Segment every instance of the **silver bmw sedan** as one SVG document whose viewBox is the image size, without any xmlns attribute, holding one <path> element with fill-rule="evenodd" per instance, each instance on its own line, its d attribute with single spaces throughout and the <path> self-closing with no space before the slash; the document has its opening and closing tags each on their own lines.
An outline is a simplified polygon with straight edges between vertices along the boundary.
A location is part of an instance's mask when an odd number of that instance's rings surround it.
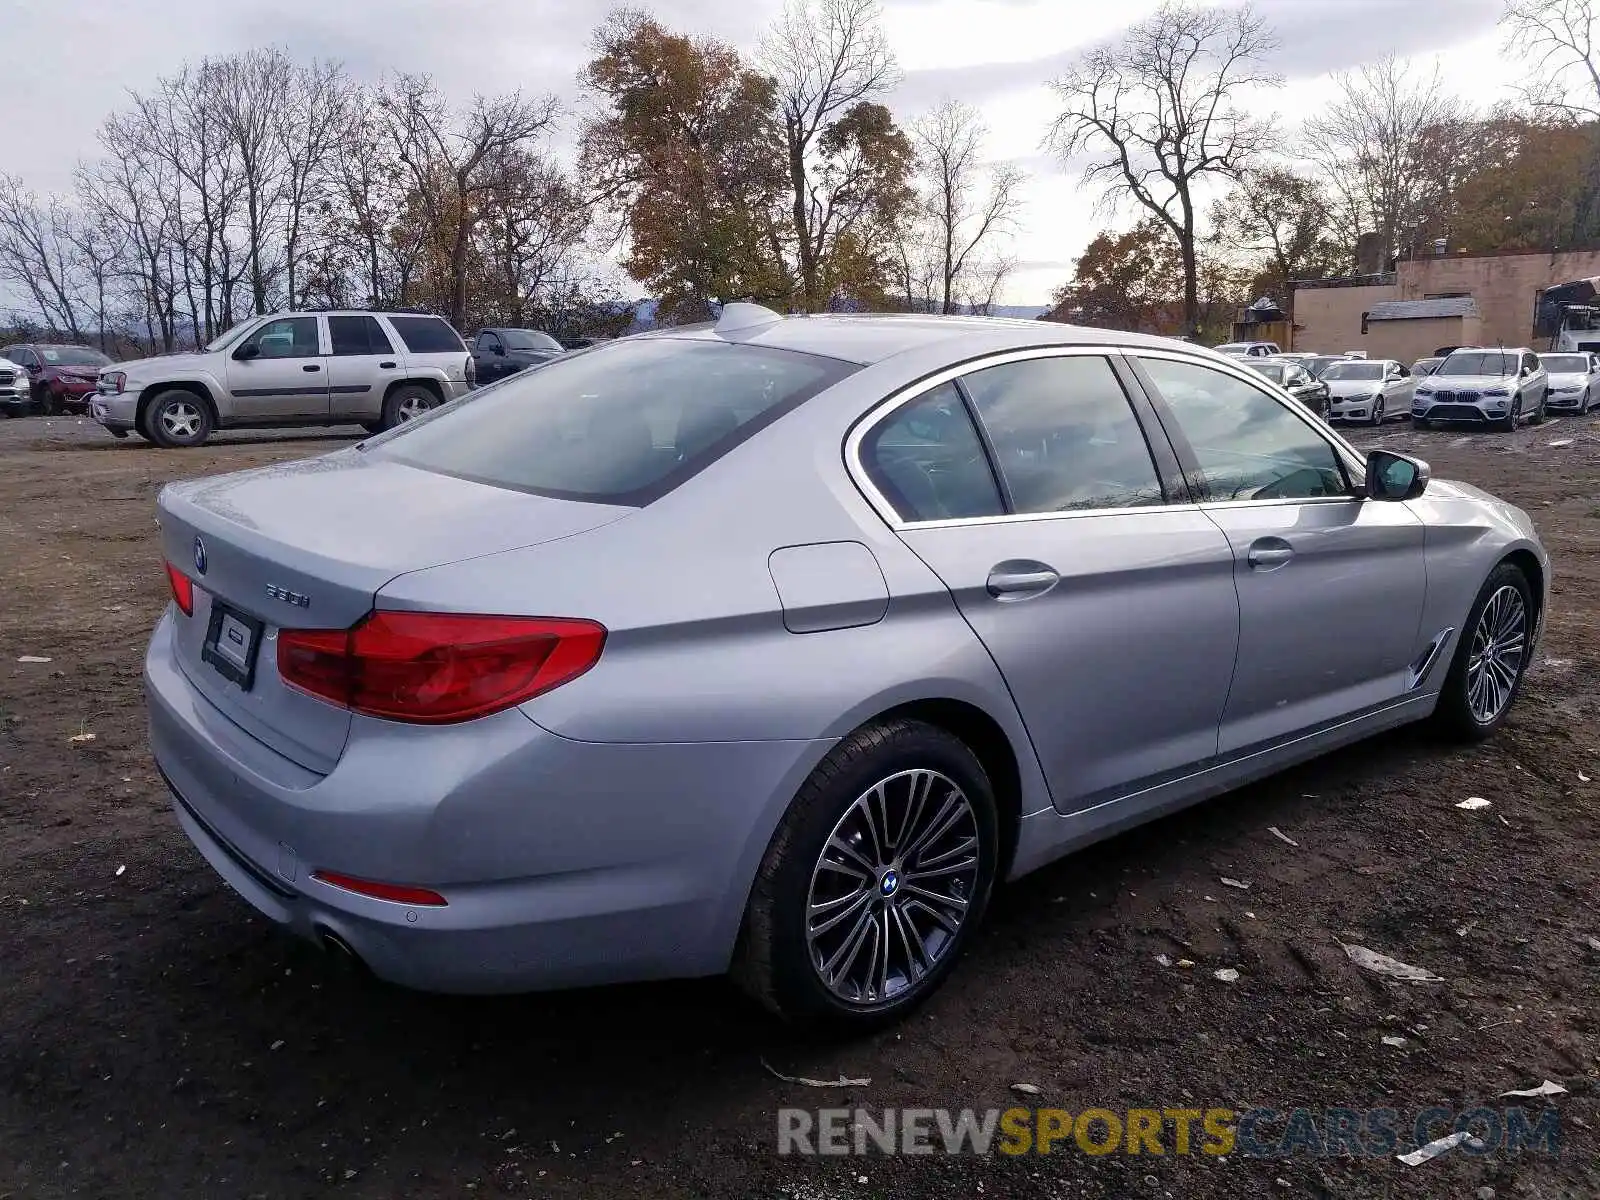
<svg viewBox="0 0 1600 1200">
<path fill-rule="evenodd" d="M 172 597 L 145 659 L 151 742 L 183 828 L 214 869 L 268 917 L 406 986 L 457 993 L 510 991 L 727 972 L 782 1016 L 858 1027 L 897 1017 L 942 984 L 978 928 L 993 888 L 1087 844 L 1389 727 L 1428 718 L 1463 739 L 1485 738 L 1507 720 L 1549 600 L 1549 563 L 1527 514 L 1466 484 L 1431 479 L 1426 463 L 1382 450 L 1362 455 L 1247 365 L 1179 341 L 1035 322 L 911 316 L 783 316 L 735 303 L 716 322 L 609 342 L 486 388 L 399 428 L 322 458 L 167 486 L 158 511 Z"/>
</svg>

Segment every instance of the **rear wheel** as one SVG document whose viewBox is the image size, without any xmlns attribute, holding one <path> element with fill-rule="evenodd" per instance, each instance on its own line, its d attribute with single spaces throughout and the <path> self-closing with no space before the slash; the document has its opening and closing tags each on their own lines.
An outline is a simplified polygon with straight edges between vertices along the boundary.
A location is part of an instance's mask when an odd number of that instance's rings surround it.
<svg viewBox="0 0 1600 1200">
<path fill-rule="evenodd" d="M 180 389 L 173 389 L 158 394 L 150 404 L 144 422 L 156 444 L 170 449 L 197 446 L 203 443 L 212 431 L 213 423 L 208 404 L 193 392 Z"/>
<path fill-rule="evenodd" d="M 405 384 L 394 389 L 385 400 L 382 423 L 384 428 L 389 428 L 417 418 L 441 404 L 440 398 L 428 388 L 415 384 Z"/>
<path fill-rule="evenodd" d="M 1537 406 L 1532 414 L 1530 418 L 1530 424 L 1535 425 L 1542 425 L 1546 419 L 1547 393 L 1542 395 Z"/>
<path fill-rule="evenodd" d="M 1434 722 L 1445 733 L 1460 740 L 1475 741 L 1488 737 L 1503 724 L 1518 694 L 1530 656 L 1534 624 L 1534 596 L 1526 575 L 1516 566 L 1503 562 L 1488 576 L 1471 608 L 1435 710 Z"/>
<path fill-rule="evenodd" d="M 941 728 L 902 718 L 866 727 L 837 746 L 809 777 L 772 839 L 752 889 L 733 974 L 739 985 L 774 1012 L 790 1020 L 866 1029 L 897 1019 L 941 986 L 982 917 L 996 877 L 999 839 L 995 796 L 981 764 L 965 744 Z"/>
</svg>

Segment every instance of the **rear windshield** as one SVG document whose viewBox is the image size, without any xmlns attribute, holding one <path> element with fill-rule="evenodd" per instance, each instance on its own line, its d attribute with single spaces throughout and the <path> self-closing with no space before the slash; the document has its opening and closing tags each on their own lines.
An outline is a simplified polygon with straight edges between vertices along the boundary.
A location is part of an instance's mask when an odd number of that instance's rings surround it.
<svg viewBox="0 0 1600 1200">
<path fill-rule="evenodd" d="M 414 353 L 464 352 L 465 346 L 456 331 L 442 319 L 431 317 L 407 316 L 389 316 L 389 320 L 404 342 L 408 350 Z"/>
<path fill-rule="evenodd" d="M 653 338 L 612 343 L 584 354 L 554 360 L 537 371 L 518 374 L 366 444 L 369 452 L 456 477 L 553 497 L 638 506 L 667 493 L 783 413 L 858 369 L 856 364 L 801 353 L 702 340 Z"/>
</svg>

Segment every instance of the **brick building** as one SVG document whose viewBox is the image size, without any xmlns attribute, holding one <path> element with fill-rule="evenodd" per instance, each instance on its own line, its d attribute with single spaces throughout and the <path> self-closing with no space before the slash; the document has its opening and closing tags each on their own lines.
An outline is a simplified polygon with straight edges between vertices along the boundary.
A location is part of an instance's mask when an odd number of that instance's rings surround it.
<svg viewBox="0 0 1600 1200">
<path fill-rule="evenodd" d="M 1438 255 L 1399 262 L 1392 272 L 1339 279 L 1297 282 L 1291 286 L 1292 341 L 1295 349 L 1335 352 L 1366 350 L 1370 357 L 1390 357 L 1409 361 L 1449 345 L 1472 344 L 1536 345 L 1533 330 L 1536 301 L 1546 287 L 1600 274 L 1600 248 L 1552 252 L 1509 252 L 1478 255 Z M 1450 308 L 1447 316 L 1424 307 L 1409 310 L 1389 308 L 1394 302 L 1467 299 L 1473 305 Z M 1374 322 L 1374 312 L 1387 314 Z"/>
</svg>

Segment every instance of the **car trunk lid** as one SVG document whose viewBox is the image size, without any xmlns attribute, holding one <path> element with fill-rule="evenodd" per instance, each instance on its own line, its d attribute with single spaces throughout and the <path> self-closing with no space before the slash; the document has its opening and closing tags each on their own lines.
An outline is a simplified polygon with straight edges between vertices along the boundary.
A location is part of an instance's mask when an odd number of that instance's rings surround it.
<svg viewBox="0 0 1600 1200">
<path fill-rule="evenodd" d="M 382 586 L 411 571 L 537 544 L 599 527 L 633 511 L 629 508 L 549 499 L 451 477 L 355 451 L 166 487 L 157 502 L 165 557 L 194 584 L 193 615 L 175 614 L 176 654 L 187 677 L 210 702 L 252 735 L 305 768 L 326 774 L 336 764 L 347 740 L 351 714 L 287 685 L 276 672 L 276 641 L 280 629 L 348 628 L 370 611 Z M 458 611 L 473 611 L 469 599 Z"/>
</svg>

